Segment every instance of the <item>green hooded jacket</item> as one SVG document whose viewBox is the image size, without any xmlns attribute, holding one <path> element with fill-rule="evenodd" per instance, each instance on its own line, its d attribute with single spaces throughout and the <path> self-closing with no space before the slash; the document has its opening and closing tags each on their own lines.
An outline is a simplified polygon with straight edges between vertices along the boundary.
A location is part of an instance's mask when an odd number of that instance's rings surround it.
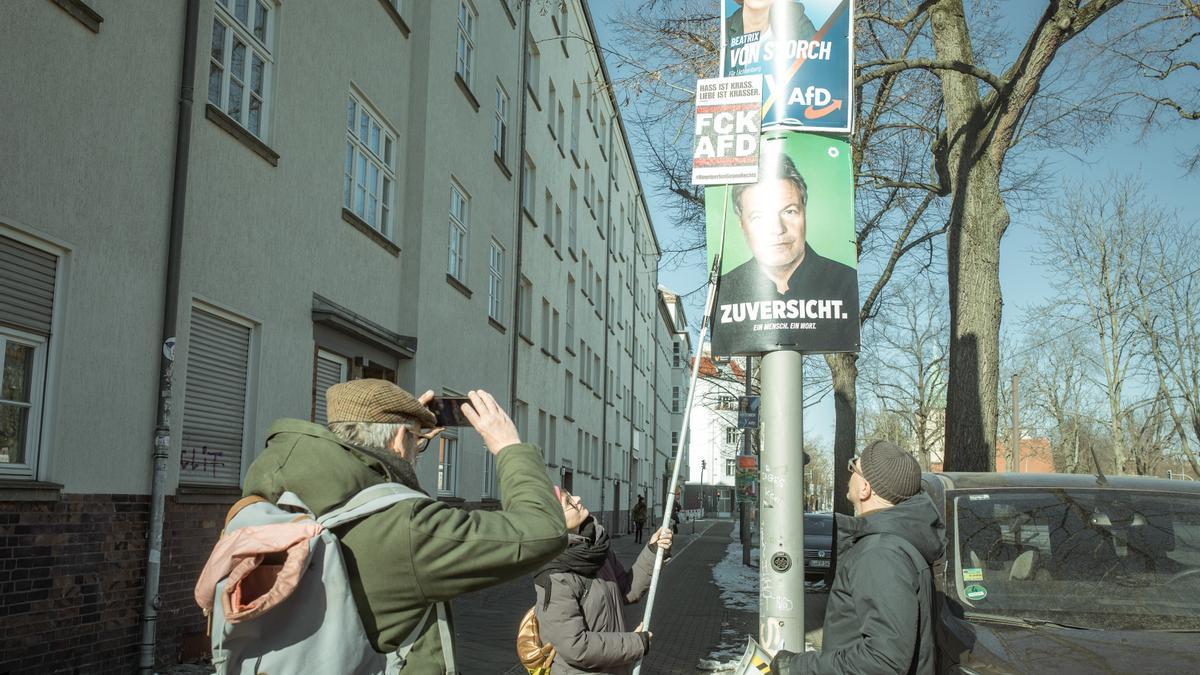
<svg viewBox="0 0 1200 675">
<path fill-rule="evenodd" d="M 410 499 L 337 530 L 360 617 L 373 647 L 382 654 L 395 651 L 432 604 L 529 574 L 564 550 L 567 541 L 564 517 L 545 470 L 541 450 L 523 442 L 506 447 L 497 455 L 497 472 L 502 500 L 502 511 L 466 511 L 432 499 Z M 284 491 L 294 492 L 318 516 L 340 505 L 365 487 L 396 479 L 387 462 L 371 452 L 342 441 L 324 427 L 295 419 L 280 419 L 271 425 L 265 449 L 247 470 L 243 494 L 258 495 L 275 502 Z M 445 673 L 435 615 L 426 623 L 409 656 L 405 672 Z"/>
</svg>

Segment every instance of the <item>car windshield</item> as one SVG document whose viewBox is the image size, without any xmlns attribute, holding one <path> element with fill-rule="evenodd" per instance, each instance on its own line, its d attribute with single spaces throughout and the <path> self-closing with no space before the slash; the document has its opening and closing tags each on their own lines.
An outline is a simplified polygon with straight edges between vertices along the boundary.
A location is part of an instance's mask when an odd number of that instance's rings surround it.
<svg viewBox="0 0 1200 675">
<path fill-rule="evenodd" d="M 1141 630 L 1200 630 L 1200 496 L 1100 489 L 1096 490 L 1027 490 L 963 491 L 954 496 L 954 540 L 949 570 L 960 603 L 971 612 L 1097 628 Z"/>
</svg>

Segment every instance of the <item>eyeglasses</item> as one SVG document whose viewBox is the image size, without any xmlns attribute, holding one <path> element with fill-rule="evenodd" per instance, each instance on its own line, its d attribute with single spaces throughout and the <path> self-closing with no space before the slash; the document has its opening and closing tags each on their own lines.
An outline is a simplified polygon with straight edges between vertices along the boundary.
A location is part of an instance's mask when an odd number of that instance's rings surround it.
<svg viewBox="0 0 1200 675">
<path fill-rule="evenodd" d="M 849 473 L 854 474 L 862 475 L 858 469 L 856 465 L 859 459 L 858 457 L 852 457 L 849 461 L 847 466 Z"/>
<path fill-rule="evenodd" d="M 415 447 L 418 457 L 428 448 L 430 441 L 442 430 L 438 429 L 431 429 L 433 430 L 424 431 L 424 433 L 414 433 L 417 439 Z"/>
</svg>

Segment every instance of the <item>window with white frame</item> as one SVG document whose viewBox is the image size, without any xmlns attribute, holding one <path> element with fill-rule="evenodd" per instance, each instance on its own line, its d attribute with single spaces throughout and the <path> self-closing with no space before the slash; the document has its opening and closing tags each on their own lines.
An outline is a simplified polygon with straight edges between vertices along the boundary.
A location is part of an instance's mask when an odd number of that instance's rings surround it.
<svg viewBox="0 0 1200 675">
<path fill-rule="evenodd" d="M 579 146 L 581 106 L 581 97 L 577 86 L 572 84 L 572 111 L 570 148 L 572 153 L 577 157 L 579 153 Z"/>
<path fill-rule="evenodd" d="M 444 432 L 438 438 L 437 492 L 439 496 L 455 496 L 457 492 L 459 455 L 459 437 Z"/>
<path fill-rule="evenodd" d="M 553 236 L 553 241 L 556 248 L 560 247 L 562 243 L 562 238 L 563 218 L 561 209 L 556 203 L 555 208 L 553 227 L 554 231 Z"/>
<path fill-rule="evenodd" d="M 0 465 L 0 477 L 11 476 L 37 478 L 44 399 L 59 263 L 59 255 L 0 234 L 0 316 L 4 317 L 4 324 L 0 326 Z"/>
<path fill-rule="evenodd" d="M 739 433 L 739 429 L 735 427 L 725 427 L 725 441 L 726 445 L 733 445 L 737 444 L 740 435 Z"/>
<path fill-rule="evenodd" d="M 565 371 L 564 394 L 564 416 L 570 418 L 574 417 L 573 401 L 574 397 L 574 376 L 570 370 Z"/>
<path fill-rule="evenodd" d="M 42 392 L 44 385 L 47 344 L 45 337 L 0 326 L 0 365 L 4 378 L 0 386 L 0 476 L 12 469 L 14 473 L 26 473 L 32 477 L 36 471 L 41 414 Z"/>
<path fill-rule="evenodd" d="M 533 297 L 532 284 L 528 279 L 522 276 L 519 288 L 519 310 L 518 332 L 527 338 L 532 337 L 532 330 L 531 326 L 532 316 L 532 301 Z"/>
<path fill-rule="evenodd" d="M 567 300 L 565 314 L 565 338 L 568 349 L 572 349 L 575 341 L 575 332 L 574 328 L 576 309 L 576 283 L 573 275 L 568 274 L 567 295 Z"/>
<path fill-rule="evenodd" d="M 530 215 L 530 217 L 534 217 L 535 207 L 534 201 L 536 193 L 537 173 L 536 167 L 531 157 L 527 153 L 524 158 L 525 168 L 525 174 L 522 197 L 522 206 Z"/>
<path fill-rule="evenodd" d="M 557 454 L 558 429 L 556 416 L 550 414 L 549 418 L 548 439 L 548 448 L 546 453 L 547 459 L 550 464 L 557 464 L 558 457 Z"/>
<path fill-rule="evenodd" d="M 673 367 L 682 367 L 681 343 L 677 341 L 673 341 L 672 346 L 673 349 L 672 358 Z"/>
<path fill-rule="evenodd" d="M 345 357 L 318 347 L 315 355 L 312 400 L 312 422 L 322 425 L 327 424 L 327 409 L 326 392 L 328 388 L 339 383 L 347 381 L 349 373 L 349 360 Z"/>
<path fill-rule="evenodd" d="M 546 411 L 538 409 L 538 446 L 542 449 L 544 454 L 548 455 L 547 442 L 548 444 L 548 417 Z"/>
<path fill-rule="evenodd" d="M 343 189 L 343 207 L 389 238 L 392 234 L 393 194 L 395 190 L 395 136 L 379 114 L 366 104 L 361 96 L 351 91 L 347 108 L 347 137 L 344 164 Z"/>
<path fill-rule="evenodd" d="M 527 86 L 534 95 L 535 99 L 540 89 L 540 52 L 532 35 L 527 34 L 526 44 L 525 79 Z"/>
<path fill-rule="evenodd" d="M 544 193 L 544 210 L 545 214 L 543 224 L 544 228 L 543 232 L 546 237 L 553 237 L 553 223 L 555 206 L 551 192 L 547 189 Z"/>
<path fill-rule="evenodd" d="M 583 182 L 584 196 L 583 195 L 584 204 L 590 208 L 592 201 L 592 194 L 590 186 L 593 183 L 590 164 L 586 159 L 584 165 L 584 178 Z"/>
<path fill-rule="evenodd" d="M 487 498 L 499 498 L 499 493 L 497 484 L 496 463 L 495 456 L 485 448 L 484 453 L 483 482 L 481 492 L 481 496 Z"/>
<path fill-rule="evenodd" d="M 475 28 L 477 17 L 477 12 L 468 0 L 460 0 L 458 16 L 458 30 L 456 64 L 456 72 L 469 88 L 472 84 L 473 65 L 475 46 Z"/>
<path fill-rule="evenodd" d="M 503 322 L 503 297 L 504 287 L 503 283 L 504 275 L 504 249 L 498 242 L 492 240 L 489 252 L 489 268 L 488 305 L 489 317 L 498 322 Z"/>
<path fill-rule="evenodd" d="M 542 297 L 541 322 L 541 343 L 544 350 L 552 353 L 552 349 L 550 341 L 550 315 L 551 307 L 547 298 Z"/>
<path fill-rule="evenodd" d="M 560 314 L 557 309 L 552 309 L 551 345 L 550 350 L 551 354 L 556 357 L 560 354 Z"/>
<path fill-rule="evenodd" d="M 250 376 L 252 357 L 252 324 L 244 319 L 209 307 L 192 306 L 189 327 L 182 431 L 180 483 L 233 486 L 240 485 L 242 461 L 247 441 L 248 412 L 250 404 Z"/>
<path fill-rule="evenodd" d="M 563 149 L 562 144 L 565 131 L 565 108 L 561 101 L 557 103 L 555 118 L 556 122 L 555 126 L 556 132 L 556 138 L 558 141 L 558 147 L 561 153 Z"/>
<path fill-rule="evenodd" d="M 678 431 L 671 431 L 671 451 L 673 455 L 678 452 L 679 438 L 680 435 Z"/>
<path fill-rule="evenodd" d="M 466 283 L 466 254 L 468 242 L 469 222 L 469 199 L 458 185 L 451 183 L 451 202 L 449 212 L 448 252 L 448 264 L 447 273 L 459 282 Z"/>
<path fill-rule="evenodd" d="M 555 140 L 559 139 L 556 129 L 556 112 L 558 108 L 556 86 L 551 78 L 548 82 L 547 117 L 547 124 L 550 131 L 551 135 Z"/>
<path fill-rule="evenodd" d="M 509 104 L 509 97 L 502 85 L 498 82 L 496 87 L 495 98 L 495 118 L 493 134 L 493 149 L 496 156 L 504 163 L 507 159 L 508 114 Z"/>
<path fill-rule="evenodd" d="M 577 249 L 578 197 L 578 190 L 573 179 L 570 182 L 570 188 L 568 208 L 569 212 L 568 223 L 568 248 L 572 253 Z"/>
<path fill-rule="evenodd" d="M 519 438 L 524 442 L 529 442 L 528 413 L 528 406 L 524 401 L 516 400 L 513 407 L 513 422 L 517 429 Z"/>
<path fill-rule="evenodd" d="M 672 413 L 681 413 L 681 391 L 679 386 L 672 386 Z"/>
<path fill-rule="evenodd" d="M 258 138 L 266 138 L 272 57 L 274 10 L 272 0 L 216 0 L 210 48 L 208 101 Z"/>
<path fill-rule="evenodd" d="M 725 476 L 734 476 L 736 472 L 737 464 L 737 459 L 727 458 L 725 461 Z"/>
</svg>

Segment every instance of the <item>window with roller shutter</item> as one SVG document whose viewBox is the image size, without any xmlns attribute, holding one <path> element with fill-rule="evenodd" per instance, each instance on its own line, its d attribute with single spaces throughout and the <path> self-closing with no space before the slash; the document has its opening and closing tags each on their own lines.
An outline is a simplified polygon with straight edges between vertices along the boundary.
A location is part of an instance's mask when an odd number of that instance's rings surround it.
<svg viewBox="0 0 1200 675">
<path fill-rule="evenodd" d="M 240 483 L 243 454 L 245 449 L 253 327 L 228 315 L 193 306 L 191 314 L 183 421 L 180 483 L 194 485 L 235 486 Z"/>
<path fill-rule="evenodd" d="M 326 393 L 329 387 L 348 380 L 349 372 L 349 363 L 347 358 L 326 350 L 318 348 L 316 352 L 314 370 L 313 405 L 312 422 L 323 425 L 328 423 Z"/>
<path fill-rule="evenodd" d="M 59 256 L 13 238 L 0 235 L 0 476 L 17 477 L 36 477 L 40 445 L 43 398 L 53 315 Z"/>
</svg>

